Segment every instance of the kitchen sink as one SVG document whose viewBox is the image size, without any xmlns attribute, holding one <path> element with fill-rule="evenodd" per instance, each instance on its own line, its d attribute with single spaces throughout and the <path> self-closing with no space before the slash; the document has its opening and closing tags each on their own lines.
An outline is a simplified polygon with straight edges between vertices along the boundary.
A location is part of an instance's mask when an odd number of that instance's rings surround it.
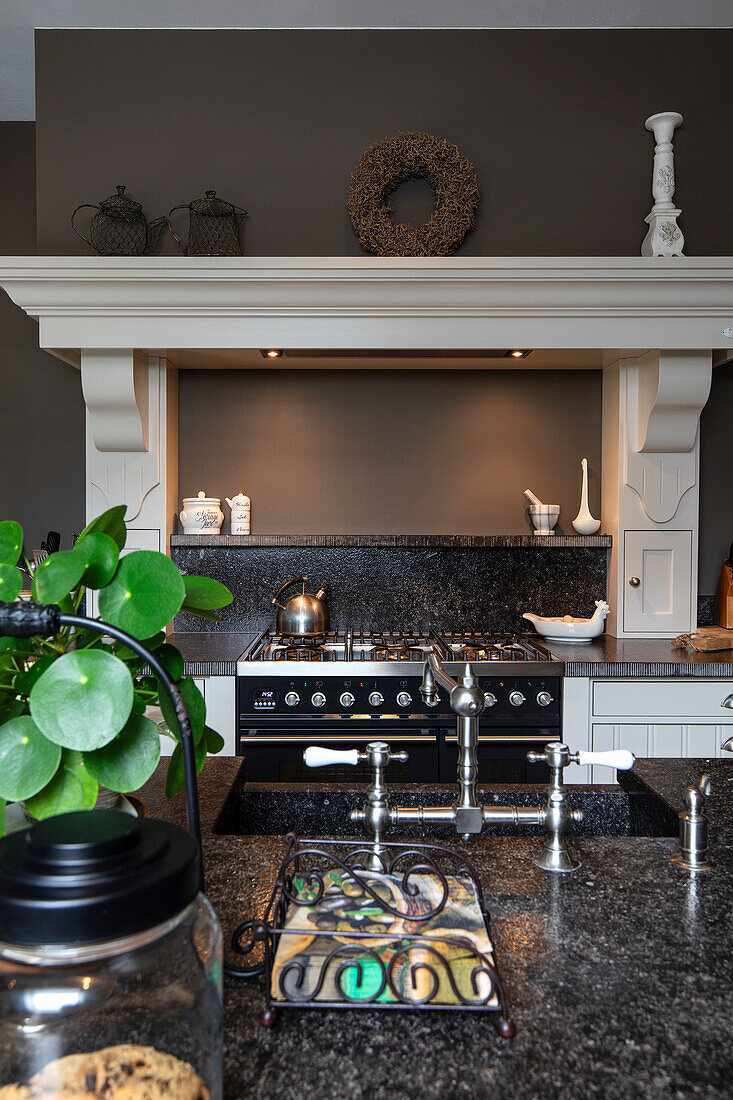
<svg viewBox="0 0 733 1100">
<path fill-rule="evenodd" d="M 363 836 L 362 827 L 349 821 L 349 810 L 363 807 L 367 786 L 356 784 L 341 788 L 331 785 L 308 786 L 299 784 L 247 784 L 243 778 L 244 767 L 233 784 L 214 827 L 215 834 L 234 835 L 282 835 L 290 831 L 307 836 Z M 602 836 L 676 836 L 678 829 L 678 817 L 666 803 L 646 789 L 624 789 L 617 786 L 569 787 L 571 807 L 584 810 L 584 821 L 570 825 L 569 835 Z M 500 785 L 479 787 L 479 800 L 486 805 L 540 806 L 544 800 L 545 788 L 540 785 Z M 422 786 L 417 783 L 389 787 L 391 805 L 412 806 L 419 805 L 432 806 L 449 805 L 455 797 L 455 786 Z M 456 835 L 452 826 L 442 824 L 414 826 L 400 824 L 399 835 L 406 837 L 425 836 L 447 838 Z M 481 834 L 485 836 L 539 836 L 545 833 L 541 826 L 486 825 Z"/>
</svg>

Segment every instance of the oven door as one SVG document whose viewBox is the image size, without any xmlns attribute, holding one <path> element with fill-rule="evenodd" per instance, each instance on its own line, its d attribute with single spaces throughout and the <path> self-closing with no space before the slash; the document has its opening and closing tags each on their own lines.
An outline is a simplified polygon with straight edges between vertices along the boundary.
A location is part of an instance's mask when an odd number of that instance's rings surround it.
<svg viewBox="0 0 733 1100">
<path fill-rule="evenodd" d="M 549 783 L 550 771 L 545 763 L 529 763 L 525 757 L 531 749 L 543 753 L 547 742 L 560 740 L 558 729 L 547 729 L 513 730 L 509 733 L 480 733 L 477 747 L 478 781 L 483 784 L 504 783 Z M 440 783 L 455 783 L 458 757 L 457 737 L 455 733 L 445 732 L 440 743 Z"/>
<path fill-rule="evenodd" d="M 371 740 L 386 740 L 393 752 L 404 750 L 409 754 L 407 763 L 392 761 L 389 766 L 389 783 L 411 782 L 437 783 L 439 773 L 439 747 L 437 731 L 428 729 L 410 730 L 387 728 L 381 722 L 378 727 L 363 730 L 323 724 L 282 729 L 272 728 L 239 730 L 237 754 L 246 758 L 246 780 L 250 782 L 315 784 L 341 782 L 372 782 L 371 770 L 366 762 L 355 765 L 334 765 L 318 768 L 307 767 L 303 762 L 303 751 L 311 744 L 338 750 L 358 749 L 363 752 Z"/>
</svg>

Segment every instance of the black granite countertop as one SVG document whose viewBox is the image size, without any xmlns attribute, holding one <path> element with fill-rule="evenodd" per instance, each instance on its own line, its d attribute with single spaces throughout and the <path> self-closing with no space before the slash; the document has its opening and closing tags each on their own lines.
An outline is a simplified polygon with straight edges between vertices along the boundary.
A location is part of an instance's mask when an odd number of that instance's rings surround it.
<svg viewBox="0 0 733 1100">
<path fill-rule="evenodd" d="M 628 677 L 637 678 L 728 678 L 733 677 L 733 651 L 697 653 L 673 647 L 671 640 L 654 638 L 623 640 L 604 635 L 595 641 L 580 645 L 553 643 L 544 643 L 555 660 L 563 662 L 565 676 L 600 678 Z M 234 675 L 236 671 L 236 660 L 256 634 L 249 633 L 210 633 L 206 631 L 175 632 L 170 640 L 182 651 L 188 673 L 199 676 Z"/>
<path fill-rule="evenodd" d="M 617 639 L 606 634 L 587 644 L 544 643 L 555 659 L 565 662 L 565 676 L 598 677 L 691 677 L 724 678 L 733 677 L 733 651 L 696 653 L 686 649 L 674 648 L 671 639 Z"/>
<path fill-rule="evenodd" d="M 678 870 L 668 860 L 676 844 L 670 837 L 577 836 L 571 844 L 583 867 L 572 875 L 550 876 L 533 865 L 539 839 L 498 836 L 451 842 L 464 850 L 478 868 L 489 909 L 498 961 L 517 1034 L 511 1042 L 499 1039 L 485 1017 L 470 1013 L 297 1010 L 282 1012 L 273 1030 L 260 1028 L 261 978 L 248 983 L 225 980 L 225 1097 L 300 1100 L 303 1096 L 365 1100 L 440 1100 L 463 1097 L 528 1098 L 545 1097 L 656 1100 L 661 1097 L 729 1098 L 733 1059 L 727 1032 L 733 1004 L 733 956 L 729 942 L 733 896 L 733 763 L 726 761 L 640 761 L 626 778 L 631 786 L 652 791 L 676 810 L 683 787 L 708 769 L 713 775 L 711 850 L 717 869 L 695 875 Z M 283 836 L 242 837 L 212 834 L 212 826 L 241 761 L 210 759 L 200 777 L 207 892 L 226 931 L 263 908 L 282 850 Z M 182 797 L 165 802 L 162 767 L 143 791 L 152 814 L 183 822 Z"/>
<path fill-rule="evenodd" d="M 296 546 L 330 547 L 389 547 L 506 548 L 611 548 L 613 541 L 612 536 L 600 534 L 590 536 L 557 533 L 549 537 L 530 534 L 492 535 L 419 535 L 391 534 L 385 535 L 363 534 L 265 534 L 233 535 L 229 534 L 171 535 L 170 547 L 207 548 Z"/>
</svg>

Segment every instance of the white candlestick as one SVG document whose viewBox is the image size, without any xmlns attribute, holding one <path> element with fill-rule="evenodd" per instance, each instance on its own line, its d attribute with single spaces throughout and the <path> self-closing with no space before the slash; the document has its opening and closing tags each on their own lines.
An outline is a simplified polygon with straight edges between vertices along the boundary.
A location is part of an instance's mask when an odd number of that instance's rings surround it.
<svg viewBox="0 0 733 1100">
<path fill-rule="evenodd" d="M 674 131 L 683 121 L 683 116 L 676 112 L 662 112 L 651 116 L 645 121 L 645 128 L 653 133 L 656 141 L 652 180 L 652 194 L 655 201 L 650 213 L 645 219 L 649 228 L 641 247 L 641 255 L 646 256 L 683 256 L 684 237 L 677 224 L 677 217 L 682 213 L 672 202 L 675 190 L 674 159 L 672 139 Z"/>
</svg>

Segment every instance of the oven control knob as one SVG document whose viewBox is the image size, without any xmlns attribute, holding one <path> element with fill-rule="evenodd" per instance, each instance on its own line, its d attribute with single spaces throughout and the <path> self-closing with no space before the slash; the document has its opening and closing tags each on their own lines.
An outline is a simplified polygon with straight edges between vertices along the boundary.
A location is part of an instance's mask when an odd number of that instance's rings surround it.
<svg viewBox="0 0 733 1100">
<path fill-rule="evenodd" d="M 491 692 L 484 692 L 484 701 L 486 707 L 493 707 L 498 701 L 496 696 Z"/>
<path fill-rule="evenodd" d="M 355 702 L 355 696 L 350 692 L 346 691 L 341 694 L 340 699 L 341 706 L 345 708 L 349 708 L 353 706 Z"/>
<path fill-rule="evenodd" d="M 537 695 L 537 702 L 540 706 L 545 707 L 550 705 L 553 701 L 553 697 L 547 690 L 541 690 Z"/>
<path fill-rule="evenodd" d="M 326 702 L 326 697 L 323 692 L 317 691 L 312 696 L 311 701 L 312 705 L 319 708 L 324 706 Z"/>
<path fill-rule="evenodd" d="M 412 696 L 406 691 L 401 691 L 397 694 L 397 698 L 396 700 L 399 706 L 404 707 L 408 707 L 412 702 Z"/>
<path fill-rule="evenodd" d="M 368 700 L 371 707 L 378 707 L 382 706 L 385 700 L 383 695 L 379 691 L 375 691 L 369 694 Z"/>
<path fill-rule="evenodd" d="M 510 693 L 509 697 L 509 701 L 511 705 L 517 707 L 522 705 L 526 700 L 524 695 L 520 691 L 516 690 Z"/>
<path fill-rule="evenodd" d="M 287 706 L 292 707 L 296 706 L 300 702 L 300 698 L 297 692 L 293 691 L 290 691 L 286 693 L 284 700 Z"/>
</svg>

